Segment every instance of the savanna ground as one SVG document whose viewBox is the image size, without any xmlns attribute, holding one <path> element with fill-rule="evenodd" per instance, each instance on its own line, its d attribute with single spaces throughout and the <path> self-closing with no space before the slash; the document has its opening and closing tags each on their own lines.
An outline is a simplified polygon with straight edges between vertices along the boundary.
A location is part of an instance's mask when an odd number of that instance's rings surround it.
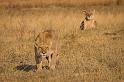
<svg viewBox="0 0 124 82">
<path fill-rule="evenodd" d="M 84 18 L 83 12 L 81 11 L 87 7 L 82 6 L 78 7 L 60 7 L 52 6 L 48 7 L 28 8 L 19 8 L 0 7 L 0 82 L 77 82 L 123 82 L 124 80 L 124 5 L 112 5 L 110 6 L 91 6 L 86 8 L 90 8 L 96 9 L 95 18 L 97 22 L 97 28 L 93 29 L 90 29 L 82 31 L 79 28 L 81 22 Z M 56 30 L 58 32 L 59 38 L 61 41 L 61 48 L 60 61 L 58 65 L 56 70 L 49 70 L 45 69 L 40 72 L 33 72 L 32 68 L 35 64 L 34 53 L 34 40 L 37 34 L 44 29 L 51 29 L 51 28 Z"/>
</svg>

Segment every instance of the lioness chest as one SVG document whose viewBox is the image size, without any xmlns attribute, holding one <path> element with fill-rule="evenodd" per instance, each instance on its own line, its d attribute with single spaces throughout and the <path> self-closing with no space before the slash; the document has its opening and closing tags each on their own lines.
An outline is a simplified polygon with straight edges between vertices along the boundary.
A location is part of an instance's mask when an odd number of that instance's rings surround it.
<svg viewBox="0 0 124 82">
<path fill-rule="evenodd" d="M 86 21 L 85 19 L 84 23 L 84 27 L 87 28 L 95 28 L 95 21 L 94 20 Z"/>
</svg>

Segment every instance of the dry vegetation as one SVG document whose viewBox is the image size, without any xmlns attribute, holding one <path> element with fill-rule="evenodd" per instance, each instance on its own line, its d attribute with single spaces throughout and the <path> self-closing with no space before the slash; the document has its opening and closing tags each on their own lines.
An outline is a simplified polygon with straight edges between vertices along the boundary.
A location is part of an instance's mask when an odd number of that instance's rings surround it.
<svg viewBox="0 0 124 82">
<path fill-rule="evenodd" d="M 5 8 L 1 7 L 0 10 L 0 82 L 77 82 L 123 82 L 124 80 L 124 24 L 124 18 L 123 20 L 124 12 L 124 6 L 92 6 L 92 8 L 96 9 L 96 13 L 95 18 L 98 24 L 97 28 L 81 31 L 79 27 L 81 22 L 83 19 L 82 9 L 85 7 L 63 7 L 31 8 Z M 31 68 L 35 65 L 34 54 L 34 49 L 33 45 L 34 43 L 34 39 L 38 33 L 42 30 L 47 28 L 56 29 L 60 38 L 62 47 L 61 46 L 60 62 L 56 70 L 52 71 L 45 69 L 40 72 L 34 72 Z"/>
<path fill-rule="evenodd" d="M 0 6 L 3 7 L 3 6 L 8 7 L 13 7 L 13 8 L 17 7 L 15 8 L 20 7 L 18 8 L 23 7 L 31 8 L 30 7 L 32 8 L 33 7 L 37 8 L 35 7 L 39 7 L 54 6 L 64 6 L 62 7 L 70 6 L 68 7 L 76 6 L 80 6 L 95 5 L 123 5 L 124 4 L 124 0 L 0 0 Z"/>
</svg>

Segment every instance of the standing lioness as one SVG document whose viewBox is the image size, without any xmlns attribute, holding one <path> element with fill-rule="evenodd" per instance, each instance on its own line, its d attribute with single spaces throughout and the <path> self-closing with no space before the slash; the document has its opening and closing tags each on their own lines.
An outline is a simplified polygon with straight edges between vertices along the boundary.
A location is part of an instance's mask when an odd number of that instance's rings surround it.
<svg viewBox="0 0 124 82">
<path fill-rule="evenodd" d="M 35 50 L 35 54 L 36 66 L 37 70 L 42 70 L 42 60 L 44 56 L 48 61 L 49 67 L 49 68 L 54 69 L 58 58 L 58 51 L 57 53 L 58 49 L 58 37 L 54 30 L 46 30 L 42 32 L 38 34 L 38 35 L 35 40 L 35 46 L 34 44 Z"/>
</svg>

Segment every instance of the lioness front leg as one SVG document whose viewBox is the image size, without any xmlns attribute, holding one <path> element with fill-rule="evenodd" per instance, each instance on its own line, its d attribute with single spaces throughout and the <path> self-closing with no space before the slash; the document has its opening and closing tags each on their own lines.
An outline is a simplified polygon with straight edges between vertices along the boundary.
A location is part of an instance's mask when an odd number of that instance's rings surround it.
<svg viewBox="0 0 124 82">
<path fill-rule="evenodd" d="M 35 45 L 35 55 L 36 67 L 37 72 L 38 70 L 42 70 L 42 55 L 41 55 L 39 50 Z"/>
<path fill-rule="evenodd" d="M 48 65 L 50 69 L 51 63 L 51 56 L 49 56 L 48 59 Z"/>
<path fill-rule="evenodd" d="M 42 70 L 42 60 L 41 62 L 36 64 L 37 70 L 38 71 Z"/>
</svg>

